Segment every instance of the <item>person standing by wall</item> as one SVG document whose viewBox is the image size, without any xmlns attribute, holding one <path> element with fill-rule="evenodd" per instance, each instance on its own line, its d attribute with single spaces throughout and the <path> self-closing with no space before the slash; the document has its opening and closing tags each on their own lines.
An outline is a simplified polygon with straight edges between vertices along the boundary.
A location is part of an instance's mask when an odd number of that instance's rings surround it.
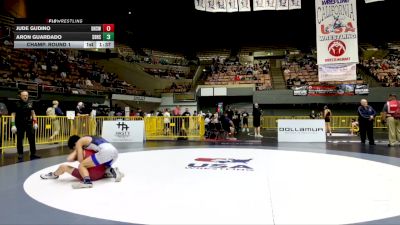
<svg viewBox="0 0 400 225">
<path fill-rule="evenodd" d="M 254 103 L 253 112 L 253 124 L 255 135 L 255 137 L 263 137 L 260 133 L 261 118 L 261 114 L 262 114 L 260 109 L 258 103 Z"/>
<path fill-rule="evenodd" d="M 37 118 L 34 110 L 32 101 L 28 101 L 29 95 L 28 91 L 21 91 L 19 95 L 20 99 L 21 100 L 17 101 L 11 115 L 12 117 L 11 121 L 12 125 L 11 130 L 13 134 L 17 133 L 17 142 L 18 162 L 23 162 L 23 140 L 26 132 L 30 147 L 30 159 L 33 160 L 41 158 L 41 157 L 36 155 L 36 147 L 34 131 L 38 129 Z"/>
<path fill-rule="evenodd" d="M 2 116 L 7 116 L 8 114 L 8 110 L 6 105 L 4 104 L 6 103 L 0 102 L 0 148 L 2 148 L 3 134 L 4 136 L 6 135 L 2 133 L 2 129 L 1 129 L 3 126 L 3 120 Z"/>
<path fill-rule="evenodd" d="M 368 101 L 365 99 L 361 99 L 360 104 L 361 104 L 358 108 L 358 112 L 359 118 L 358 116 L 359 125 L 359 129 L 361 141 L 364 144 L 366 140 L 367 135 L 368 136 L 369 144 L 371 145 L 375 145 L 373 133 L 373 127 L 374 119 L 376 115 L 376 111 L 370 106 L 368 105 Z"/>
<path fill-rule="evenodd" d="M 53 106 L 48 108 L 46 112 L 47 116 L 51 116 L 54 117 L 52 122 L 53 128 L 53 133 L 51 137 L 48 139 L 53 140 L 55 136 L 59 134 L 60 130 L 60 120 L 56 117 L 58 116 L 62 116 L 64 115 L 61 109 L 58 107 L 59 103 L 57 100 L 55 100 L 52 102 Z"/>
<path fill-rule="evenodd" d="M 386 121 L 389 131 L 389 142 L 388 146 L 390 147 L 394 147 L 396 142 L 400 142 L 400 101 L 397 100 L 397 96 L 394 94 L 390 94 L 388 100 L 385 104 L 382 111 L 382 121 Z"/>
<path fill-rule="evenodd" d="M 163 114 L 164 126 L 164 135 L 168 135 L 167 136 L 169 135 L 170 123 L 170 114 L 168 108 L 166 108 Z"/>
<path fill-rule="evenodd" d="M 317 116 L 314 110 L 312 110 L 309 117 L 311 118 L 309 119 L 316 119 L 317 117 Z"/>
<path fill-rule="evenodd" d="M 325 121 L 325 125 L 327 134 L 329 133 L 330 136 L 332 136 L 331 122 L 331 118 L 332 114 L 331 110 L 325 105 L 324 107 L 323 116 Z"/>
<path fill-rule="evenodd" d="M 247 111 L 245 111 L 242 113 L 243 121 L 242 120 L 243 127 L 243 131 L 246 132 L 246 128 L 248 133 L 249 131 L 248 125 L 248 121 L 249 113 L 248 115 Z"/>
</svg>

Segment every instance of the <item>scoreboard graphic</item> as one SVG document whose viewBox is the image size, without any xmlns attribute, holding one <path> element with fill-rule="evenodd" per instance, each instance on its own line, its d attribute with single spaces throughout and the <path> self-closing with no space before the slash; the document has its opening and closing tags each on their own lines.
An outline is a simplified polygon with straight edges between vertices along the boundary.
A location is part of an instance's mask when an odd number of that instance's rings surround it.
<svg viewBox="0 0 400 225">
<path fill-rule="evenodd" d="M 114 48 L 114 31 L 115 29 L 114 24 L 84 24 L 82 19 L 69 20 L 67 19 L 46 19 L 44 24 L 19 23 L 15 25 L 14 42 L 14 48 L 25 49 L 58 49 L 62 48 L 85 49 L 94 48 L 103 49 Z"/>
</svg>

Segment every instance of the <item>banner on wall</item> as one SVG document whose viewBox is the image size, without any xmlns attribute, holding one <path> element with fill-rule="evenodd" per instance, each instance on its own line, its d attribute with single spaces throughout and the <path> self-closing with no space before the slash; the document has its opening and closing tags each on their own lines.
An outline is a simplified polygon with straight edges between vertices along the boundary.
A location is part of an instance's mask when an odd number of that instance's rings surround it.
<svg viewBox="0 0 400 225">
<path fill-rule="evenodd" d="M 251 11 L 251 9 L 250 0 L 238 0 L 239 7 L 239 11 L 242 12 L 246 12 Z"/>
<path fill-rule="evenodd" d="M 349 63 L 359 63 L 358 52 L 358 34 L 357 23 L 356 0 L 344 0 L 338 1 L 316 0 L 316 12 L 317 46 L 317 64 L 322 65 L 326 64 Z"/>
<path fill-rule="evenodd" d="M 289 8 L 289 0 L 277 0 L 277 5 L 276 10 L 288 10 Z"/>
<path fill-rule="evenodd" d="M 356 68 L 356 64 L 354 63 L 350 63 L 352 64 L 335 64 L 319 65 L 318 68 L 318 72 L 319 82 L 334 81 L 353 81 L 357 79 Z"/>
<path fill-rule="evenodd" d="M 278 0 L 265 0 L 265 10 L 276 10 L 276 1 Z"/>
<path fill-rule="evenodd" d="M 227 12 L 238 12 L 239 8 L 238 10 L 238 1 L 236 0 L 227 0 Z"/>
<path fill-rule="evenodd" d="M 255 11 L 266 10 L 265 7 L 266 0 L 253 0 L 253 10 Z"/>
<path fill-rule="evenodd" d="M 339 85 L 324 85 L 308 86 L 308 96 L 353 96 L 354 94 L 354 85 L 352 84 L 343 84 Z"/>
<path fill-rule="evenodd" d="M 301 9 L 301 0 L 289 0 L 289 10 L 300 9 Z"/>
<path fill-rule="evenodd" d="M 216 12 L 216 0 L 204 0 L 206 1 L 205 6 L 205 10 L 208 12 Z"/>
<path fill-rule="evenodd" d="M 358 95 L 368 95 L 370 91 L 369 88 L 368 84 L 363 84 L 359 85 L 355 85 L 355 94 Z"/>
<path fill-rule="evenodd" d="M 371 3 L 381 1 L 385 1 L 383 0 L 365 0 L 365 3 Z"/>
<path fill-rule="evenodd" d="M 267 10 L 288 10 L 301 9 L 301 0 L 252 0 L 253 4 L 251 7 L 250 2 L 251 0 L 194 0 L 195 9 L 202 11 L 213 12 L 247 12 L 252 10 L 256 11 Z"/>
<path fill-rule="evenodd" d="M 214 12 L 226 12 L 227 10 L 226 4 L 226 0 L 215 0 L 215 8 Z"/>
<path fill-rule="evenodd" d="M 195 8 L 196 10 L 205 11 L 205 6 L 206 0 L 195 0 Z"/>
<path fill-rule="evenodd" d="M 305 85 L 303 86 L 293 87 L 293 95 L 296 96 L 343 96 L 364 95 L 368 95 L 370 91 L 369 90 L 369 86 L 366 84 L 341 84 L 339 85 L 323 85 L 309 86 Z"/>
</svg>

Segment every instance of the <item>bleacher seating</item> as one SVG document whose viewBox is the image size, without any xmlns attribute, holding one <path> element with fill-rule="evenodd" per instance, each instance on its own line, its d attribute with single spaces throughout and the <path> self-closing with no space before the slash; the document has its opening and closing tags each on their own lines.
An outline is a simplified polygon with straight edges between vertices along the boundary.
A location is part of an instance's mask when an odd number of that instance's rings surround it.
<svg viewBox="0 0 400 225">
<path fill-rule="evenodd" d="M 315 59 L 305 58 L 301 59 L 297 59 L 292 61 L 286 61 L 282 64 L 282 68 L 285 82 L 286 80 L 286 85 L 288 89 L 295 87 L 306 85 L 313 85 L 334 84 L 334 85 L 341 84 L 364 84 L 364 80 L 343 81 L 319 82 L 317 68 Z"/>
<path fill-rule="evenodd" d="M 363 60 L 362 64 L 371 74 L 378 81 L 385 87 L 400 87 L 400 52 L 396 52 L 398 53 L 391 54 L 384 58 L 383 59 L 375 58 L 374 57 L 368 60 Z"/>
<path fill-rule="evenodd" d="M 223 85 L 252 84 L 256 84 L 256 90 L 264 90 L 269 89 L 272 87 L 270 75 L 266 72 L 269 70 L 263 70 L 263 66 L 256 65 L 240 66 L 229 66 L 221 64 L 216 66 L 212 65 L 215 69 L 212 69 L 213 73 L 209 76 L 205 82 L 206 85 Z"/>
<path fill-rule="evenodd" d="M 126 94 L 143 95 L 144 91 L 137 88 L 135 86 L 118 79 L 116 74 L 107 72 L 81 55 L 74 55 L 75 52 L 67 50 L 63 51 L 59 50 L 39 50 L 33 49 L 27 50 L 13 49 L 12 45 L 8 46 L 5 45 L 0 47 L 1 62 L 0 66 L 1 74 L 0 84 L 7 86 L 24 83 L 36 83 L 45 91 L 59 92 L 77 94 L 104 94 L 104 92 L 108 92 Z"/>
</svg>

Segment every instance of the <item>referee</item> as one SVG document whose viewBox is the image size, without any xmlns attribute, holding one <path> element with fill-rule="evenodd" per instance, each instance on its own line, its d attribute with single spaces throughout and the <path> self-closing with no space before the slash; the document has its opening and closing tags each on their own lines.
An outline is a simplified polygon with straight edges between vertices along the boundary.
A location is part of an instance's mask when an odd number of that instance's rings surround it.
<svg viewBox="0 0 400 225">
<path fill-rule="evenodd" d="M 38 127 L 35 112 L 33 108 L 33 103 L 27 99 L 30 97 L 27 91 L 21 91 L 19 95 L 20 99 L 21 100 L 17 101 L 11 115 L 13 120 L 11 120 L 12 126 L 11 130 L 13 134 L 17 133 L 17 142 L 18 162 L 24 162 L 23 155 L 23 140 L 26 132 L 30 147 L 30 159 L 32 160 L 41 158 L 36 155 L 36 148 L 34 130 L 37 130 Z"/>
</svg>

